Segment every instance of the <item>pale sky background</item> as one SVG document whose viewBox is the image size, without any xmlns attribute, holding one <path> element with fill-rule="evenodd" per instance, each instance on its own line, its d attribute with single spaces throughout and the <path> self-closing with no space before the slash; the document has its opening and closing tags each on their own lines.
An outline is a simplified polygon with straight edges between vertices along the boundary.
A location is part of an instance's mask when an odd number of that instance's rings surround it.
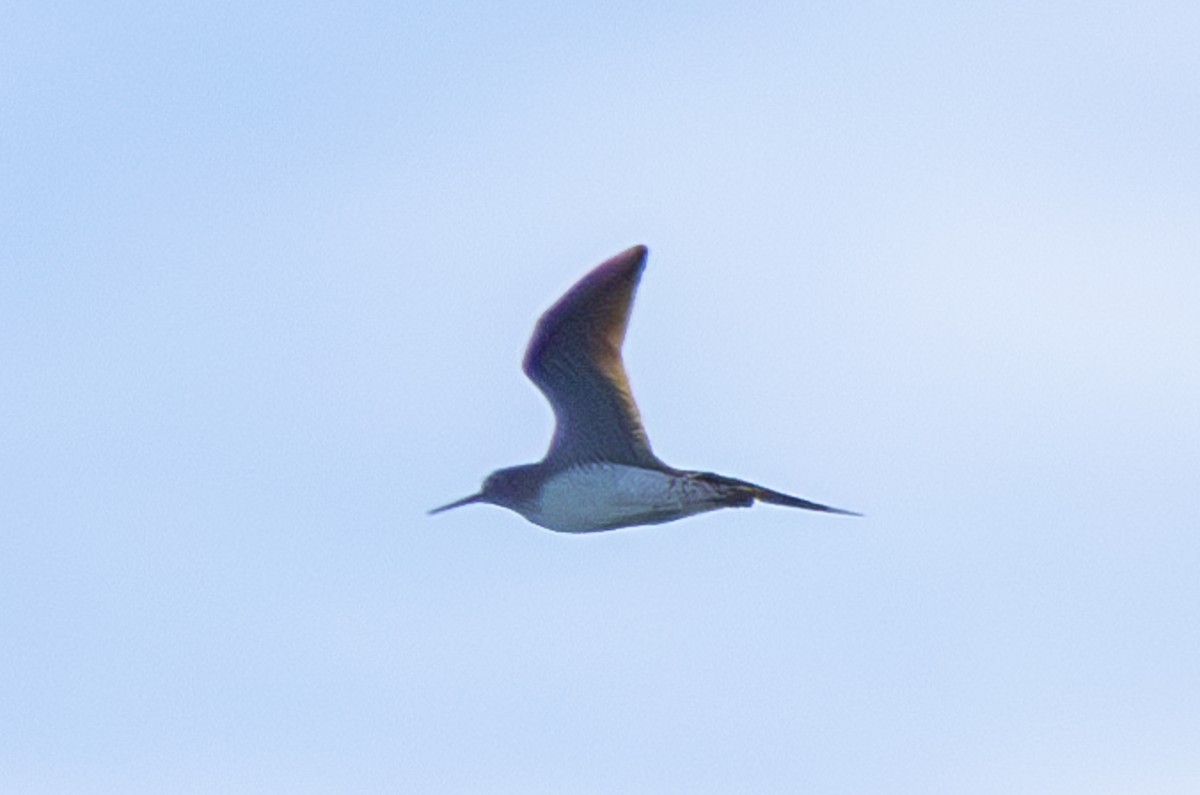
<svg viewBox="0 0 1200 795">
<path fill-rule="evenodd" d="M 0 785 L 3 793 L 1200 792 L 1200 6 L 1193 2 L 797 3 L 17 3 L 0 10 Z M 857 520 L 763 506 L 586 538 L 552 534 L 498 508 L 475 506 L 432 518 L 424 510 L 472 492 L 490 470 L 540 458 L 553 425 L 548 407 L 518 367 L 536 317 L 593 264 L 639 241 L 651 247 L 625 355 L 655 451 L 669 463 L 727 473 L 868 514 Z"/>
</svg>

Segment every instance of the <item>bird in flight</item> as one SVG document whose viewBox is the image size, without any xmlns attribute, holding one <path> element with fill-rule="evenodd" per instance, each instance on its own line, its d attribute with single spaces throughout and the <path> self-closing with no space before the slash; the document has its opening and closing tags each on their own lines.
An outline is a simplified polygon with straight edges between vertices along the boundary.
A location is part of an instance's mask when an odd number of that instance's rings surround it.
<svg viewBox="0 0 1200 795">
<path fill-rule="evenodd" d="M 680 470 L 667 465 L 653 453 L 630 388 L 621 353 L 636 288 L 645 265 L 648 249 L 639 244 L 600 264 L 580 280 L 540 318 L 526 352 L 522 368 L 550 402 L 557 422 L 547 454 L 540 462 L 499 469 L 487 477 L 478 493 L 429 511 L 433 514 L 472 503 L 489 503 L 512 510 L 533 523 L 557 532 L 584 533 L 666 522 L 725 507 L 750 507 L 755 501 L 836 514 L 861 515 L 782 493 L 745 481 L 708 472 Z"/>
</svg>

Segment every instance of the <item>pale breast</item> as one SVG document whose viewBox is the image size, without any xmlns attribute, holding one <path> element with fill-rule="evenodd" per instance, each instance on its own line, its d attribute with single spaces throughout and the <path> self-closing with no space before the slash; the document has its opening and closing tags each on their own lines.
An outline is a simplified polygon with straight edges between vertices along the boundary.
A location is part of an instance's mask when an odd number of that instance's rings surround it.
<svg viewBox="0 0 1200 795">
<path fill-rule="evenodd" d="M 597 464 L 571 468 L 552 477 L 542 487 L 535 511 L 526 515 L 528 519 L 551 530 L 577 533 L 604 530 L 634 525 L 659 523 L 719 507 L 711 501 L 711 495 L 699 493 L 692 482 L 668 473 L 623 465 Z"/>
</svg>

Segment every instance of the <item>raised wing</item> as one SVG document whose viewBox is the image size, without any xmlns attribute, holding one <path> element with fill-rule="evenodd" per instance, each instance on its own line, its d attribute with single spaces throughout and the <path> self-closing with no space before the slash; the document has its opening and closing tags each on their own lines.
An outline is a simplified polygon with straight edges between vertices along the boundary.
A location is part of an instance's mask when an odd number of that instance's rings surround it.
<svg viewBox="0 0 1200 795">
<path fill-rule="evenodd" d="M 556 429 L 546 457 L 547 463 L 564 466 L 593 460 L 655 468 L 663 466 L 652 452 L 628 383 L 621 353 L 635 290 L 645 265 L 647 248 L 639 244 L 600 264 L 578 282 L 540 318 L 526 352 L 523 368 L 525 372 L 546 396 L 556 414 Z"/>
</svg>

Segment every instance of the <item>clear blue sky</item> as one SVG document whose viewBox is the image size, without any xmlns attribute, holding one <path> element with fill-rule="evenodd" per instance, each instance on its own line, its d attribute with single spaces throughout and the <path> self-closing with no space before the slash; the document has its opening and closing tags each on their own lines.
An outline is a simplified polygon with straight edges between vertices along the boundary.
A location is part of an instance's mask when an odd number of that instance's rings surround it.
<svg viewBox="0 0 1200 795">
<path fill-rule="evenodd" d="M 1200 11 L 1195 3 L 566 4 L 562 3 L 45 3 L 5 3 L 0 36 L 0 784 L 4 793 L 633 792 L 1200 792 Z M 552 428 L 550 411 L 518 366 L 536 316 L 592 264 L 639 241 L 652 247 L 625 354 L 654 448 L 669 463 L 727 473 L 868 514 L 857 520 L 763 507 L 591 537 L 556 536 L 490 506 L 427 517 L 424 510 L 471 492 L 491 469 L 540 458 Z"/>
</svg>

